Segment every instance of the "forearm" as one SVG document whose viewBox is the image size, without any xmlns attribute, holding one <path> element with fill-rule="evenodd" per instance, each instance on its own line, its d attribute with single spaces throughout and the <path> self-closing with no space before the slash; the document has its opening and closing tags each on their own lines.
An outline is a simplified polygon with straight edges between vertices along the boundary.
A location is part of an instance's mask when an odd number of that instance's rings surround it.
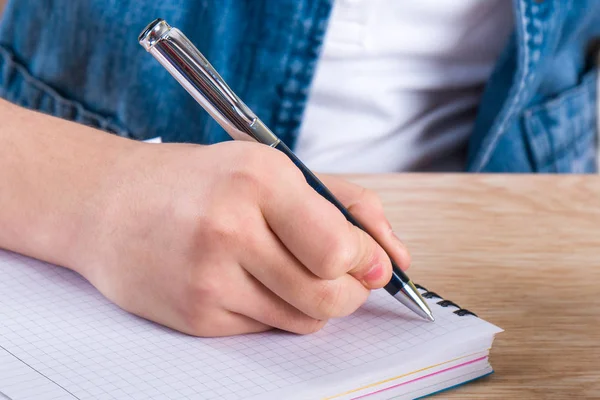
<svg viewBox="0 0 600 400">
<path fill-rule="evenodd" d="M 61 265 L 69 264 L 70 249 L 77 241 L 81 228 L 92 215 L 100 215 L 98 208 L 102 208 L 101 188 L 106 186 L 106 177 L 127 149 L 135 142 L 109 135 L 91 128 L 24 109 L 0 100 L 0 247 Z"/>
</svg>

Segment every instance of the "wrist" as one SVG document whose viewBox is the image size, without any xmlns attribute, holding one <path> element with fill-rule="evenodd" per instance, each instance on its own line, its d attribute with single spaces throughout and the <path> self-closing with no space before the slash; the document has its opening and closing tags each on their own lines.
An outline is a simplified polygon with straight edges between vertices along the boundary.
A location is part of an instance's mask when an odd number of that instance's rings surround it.
<svg viewBox="0 0 600 400">
<path fill-rule="evenodd" d="M 105 145 L 100 147 L 102 157 L 93 157 L 94 162 L 90 164 L 85 174 L 81 175 L 79 181 L 74 183 L 72 196 L 80 206 L 78 210 L 70 215 L 69 224 L 56 247 L 58 257 L 62 258 L 60 264 L 79 273 L 88 279 L 95 269 L 100 267 L 95 261 L 102 258 L 97 256 L 97 252 L 102 251 L 102 247 L 98 241 L 106 237 L 106 231 L 119 222 L 115 217 L 115 210 L 124 199 L 119 199 L 120 186 L 127 185 L 127 172 L 134 168 L 139 168 L 140 164 L 133 161 L 143 144 L 132 140 L 125 140 L 107 134 Z M 111 141 L 116 138 L 116 142 Z"/>
<path fill-rule="evenodd" d="M 121 138 L 78 124 L 35 112 L 4 102 L 0 102 L 0 114 L 3 124 L 0 134 L 0 172 L 0 247 L 49 262 L 76 269 L 74 253 L 78 247 L 85 222 L 98 206 L 98 189 L 118 161 L 135 142 Z"/>
</svg>

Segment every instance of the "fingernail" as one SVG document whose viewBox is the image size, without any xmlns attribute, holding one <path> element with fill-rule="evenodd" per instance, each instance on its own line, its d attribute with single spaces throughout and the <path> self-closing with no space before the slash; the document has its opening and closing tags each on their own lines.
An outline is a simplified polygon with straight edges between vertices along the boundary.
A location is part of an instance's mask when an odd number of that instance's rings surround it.
<svg viewBox="0 0 600 400">
<path fill-rule="evenodd" d="M 384 273 L 384 269 L 382 264 L 378 263 L 377 263 L 368 270 L 363 276 L 363 281 L 367 282 L 376 282 L 381 279 Z"/>
</svg>

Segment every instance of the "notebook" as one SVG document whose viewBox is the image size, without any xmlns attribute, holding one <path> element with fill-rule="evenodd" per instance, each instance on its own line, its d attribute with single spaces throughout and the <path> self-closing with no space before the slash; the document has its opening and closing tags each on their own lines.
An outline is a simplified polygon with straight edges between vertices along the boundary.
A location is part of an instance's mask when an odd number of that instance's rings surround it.
<svg viewBox="0 0 600 400">
<path fill-rule="evenodd" d="M 453 387 L 493 373 L 488 358 L 494 336 L 502 330 L 430 291 L 420 287 L 436 318 L 434 323 L 423 321 L 409 312 L 384 291 L 374 291 L 364 305 L 351 316 L 331 321 L 320 332 L 304 336 L 277 331 L 223 338 L 198 338 L 185 335 L 129 314 L 108 301 L 83 278 L 74 272 L 9 252 L 0 251 L 0 399 L 22 400 L 35 399 L 125 399 L 278 399 L 316 399 L 339 400 L 362 399 L 414 399 Z"/>
</svg>

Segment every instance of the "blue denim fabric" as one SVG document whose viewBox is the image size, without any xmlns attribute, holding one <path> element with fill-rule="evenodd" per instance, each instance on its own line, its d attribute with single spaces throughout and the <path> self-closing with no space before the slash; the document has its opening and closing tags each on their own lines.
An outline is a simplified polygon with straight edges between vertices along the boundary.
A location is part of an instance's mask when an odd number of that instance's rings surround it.
<svg viewBox="0 0 600 400">
<path fill-rule="evenodd" d="M 497 172 L 533 172 L 588 173 L 596 171 L 597 113 L 597 41 L 600 34 L 600 2 L 593 0 L 568 1 L 554 0 L 513 0 L 515 11 L 515 31 L 504 53 L 500 58 L 484 92 L 470 145 L 467 170 L 472 171 Z"/>
<path fill-rule="evenodd" d="M 166 142 L 212 143 L 229 139 L 227 135 L 137 43 L 138 33 L 154 18 L 161 17 L 184 31 L 216 67 L 233 89 L 290 147 L 294 145 L 333 0 L 178 0 L 159 2 L 144 0 L 44 0 L 10 0 L 0 23 L 0 96 L 27 107 L 77 121 L 135 139 L 146 139 L 159 136 Z M 486 87 L 470 142 L 466 170 L 474 172 L 542 172 L 587 173 L 596 171 L 596 121 L 597 117 L 596 68 L 597 39 L 600 34 L 600 3 L 596 0 L 514 0 L 515 30 Z"/>
<path fill-rule="evenodd" d="M 133 139 L 144 139 L 160 136 L 167 142 L 213 143 L 230 138 L 137 42 L 138 35 L 149 22 L 159 16 L 181 29 L 202 51 L 233 89 L 264 122 L 287 142 L 293 142 L 292 133 L 298 129 L 331 5 L 330 0 L 174 0 L 170 1 L 128 0 L 17 0 L 8 2 L 0 27 L 0 96 L 22 105 L 105 129 Z"/>
</svg>

